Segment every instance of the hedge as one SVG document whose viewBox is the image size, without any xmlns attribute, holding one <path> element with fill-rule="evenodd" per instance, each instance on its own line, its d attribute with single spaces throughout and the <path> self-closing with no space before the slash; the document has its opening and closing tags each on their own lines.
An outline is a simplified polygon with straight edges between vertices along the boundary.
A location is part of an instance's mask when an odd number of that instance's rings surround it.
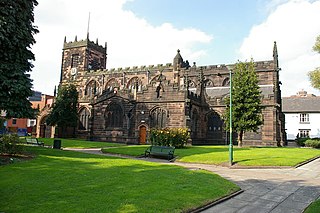
<svg viewBox="0 0 320 213">
<path fill-rule="evenodd" d="M 180 148 L 184 147 L 187 143 L 190 137 L 190 136 L 189 132 L 187 128 L 163 128 L 161 129 L 153 128 L 150 130 L 149 137 L 150 141 L 152 145 L 167 146 L 172 146 L 176 148 Z"/>
<path fill-rule="evenodd" d="M 305 146 L 308 147 L 316 148 L 320 148 L 320 139 L 318 138 L 313 138 L 315 139 L 310 139 L 305 142 Z"/>
</svg>

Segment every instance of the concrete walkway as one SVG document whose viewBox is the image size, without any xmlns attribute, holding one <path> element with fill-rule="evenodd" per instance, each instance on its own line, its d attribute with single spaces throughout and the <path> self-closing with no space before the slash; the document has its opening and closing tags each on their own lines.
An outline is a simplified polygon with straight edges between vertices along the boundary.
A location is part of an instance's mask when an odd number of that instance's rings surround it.
<svg viewBox="0 0 320 213">
<path fill-rule="evenodd" d="M 300 213 L 312 202 L 320 197 L 320 158 L 313 161 L 298 168 L 272 169 L 228 169 L 230 168 L 211 165 L 182 163 L 178 162 L 171 163 L 165 160 L 150 158 L 133 158 L 135 159 L 182 166 L 191 169 L 204 169 L 215 173 L 235 183 L 245 191 L 239 194 L 234 197 L 214 206 L 202 211 L 204 213 L 289 213 Z M 93 154 L 110 155 L 102 153 L 99 148 L 97 149 L 66 149 L 68 150 L 79 151 Z"/>
</svg>

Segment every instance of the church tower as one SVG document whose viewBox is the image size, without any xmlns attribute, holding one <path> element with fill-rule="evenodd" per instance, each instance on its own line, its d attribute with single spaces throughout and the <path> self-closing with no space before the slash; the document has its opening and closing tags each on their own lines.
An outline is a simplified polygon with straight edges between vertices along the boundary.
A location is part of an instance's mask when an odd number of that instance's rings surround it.
<svg viewBox="0 0 320 213">
<path fill-rule="evenodd" d="M 63 46 L 62 57 L 62 61 L 60 79 L 60 84 L 61 84 L 73 81 L 77 81 L 78 77 L 83 75 L 84 71 L 93 70 L 106 69 L 107 53 L 107 42 L 104 47 L 98 44 L 98 39 L 94 42 L 89 40 L 89 34 L 86 39 L 78 41 L 76 36 L 73 42 L 67 42 L 65 37 Z"/>
</svg>

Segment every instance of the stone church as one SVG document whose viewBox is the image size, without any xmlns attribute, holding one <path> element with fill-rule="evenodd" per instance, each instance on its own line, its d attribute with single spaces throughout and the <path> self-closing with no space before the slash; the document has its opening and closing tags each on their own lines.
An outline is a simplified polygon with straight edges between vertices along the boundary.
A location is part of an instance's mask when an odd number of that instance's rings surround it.
<svg viewBox="0 0 320 213">
<path fill-rule="evenodd" d="M 71 83 L 77 86 L 79 94 L 79 123 L 76 133 L 76 137 L 94 140 L 119 142 L 131 144 L 143 144 L 148 143 L 148 133 L 151 127 L 187 127 L 190 131 L 192 144 L 228 144 L 228 133 L 224 129 L 224 123 L 222 119 L 222 115 L 226 107 L 224 100 L 229 94 L 229 71 L 226 65 L 219 65 L 197 66 L 195 62 L 191 64 L 183 59 L 178 49 L 171 63 L 145 66 L 140 66 L 112 69 L 106 69 L 107 59 L 107 43 L 103 46 L 89 40 L 89 36 L 83 40 L 67 42 L 65 37 L 63 46 L 60 85 Z M 265 146 L 271 146 L 284 145 L 285 138 L 284 117 L 281 107 L 281 94 L 279 76 L 278 56 L 276 43 L 274 43 L 272 60 L 255 62 L 261 91 L 262 91 L 263 117 L 264 124 L 259 128 L 258 132 L 246 132 L 244 136 L 244 145 Z M 236 132 L 233 138 L 236 144 Z"/>
</svg>

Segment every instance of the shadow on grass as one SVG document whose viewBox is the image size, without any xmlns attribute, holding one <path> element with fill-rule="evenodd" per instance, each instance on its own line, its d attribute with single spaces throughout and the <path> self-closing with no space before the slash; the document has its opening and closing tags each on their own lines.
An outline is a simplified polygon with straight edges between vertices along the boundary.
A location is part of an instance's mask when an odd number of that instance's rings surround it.
<svg viewBox="0 0 320 213">
<path fill-rule="evenodd" d="M 238 189 L 235 185 L 221 178 L 217 175 L 202 170 L 191 171 L 178 166 L 164 165 L 149 162 L 90 154 L 34 147 L 27 148 L 38 156 L 31 161 L 9 165 L 1 168 L 0 176 L 1 200 L 0 211 L 11 212 L 14 208 L 14 212 L 106 212 L 117 212 L 121 211 L 144 212 L 154 211 L 159 212 L 180 212 L 197 207 L 226 195 Z"/>
</svg>

